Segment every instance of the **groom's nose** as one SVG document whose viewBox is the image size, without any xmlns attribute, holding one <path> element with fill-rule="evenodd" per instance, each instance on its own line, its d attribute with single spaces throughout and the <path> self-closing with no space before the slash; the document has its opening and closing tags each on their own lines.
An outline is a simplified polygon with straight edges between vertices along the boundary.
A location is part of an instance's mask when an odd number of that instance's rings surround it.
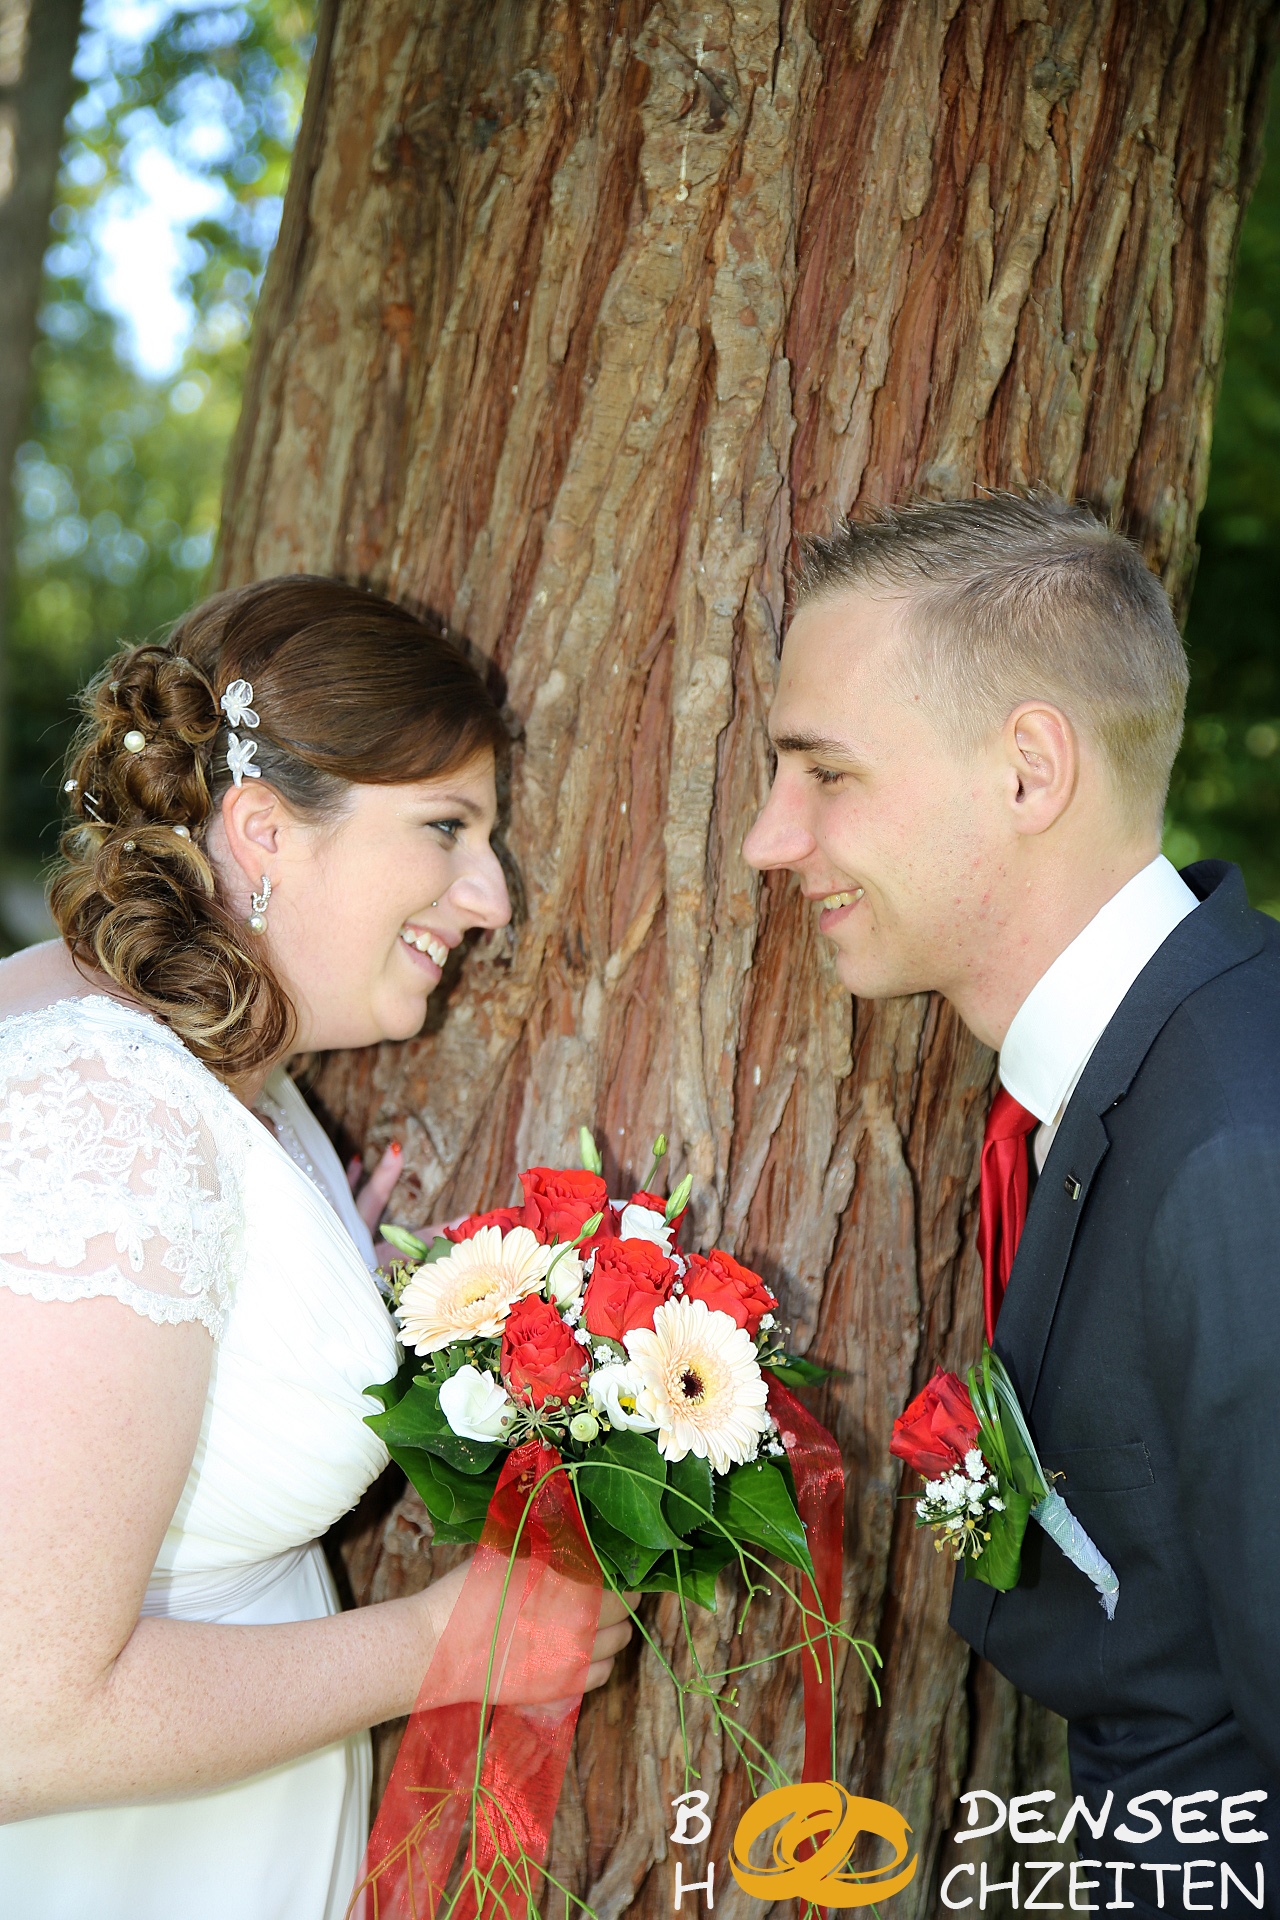
<svg viewBox="0 0 1280 1920">
<path fill-rule="evenodd" d="M 780 774 L 775 780 L 763 808 L 747 834 L 743 844 L 743 854 L 749 865 L 761 871 L 778 868 L 798 868 L 816 849 L 816 842 L 803 814 L 799 796 L 789 792 L 790 783 Z"/>
</svg>

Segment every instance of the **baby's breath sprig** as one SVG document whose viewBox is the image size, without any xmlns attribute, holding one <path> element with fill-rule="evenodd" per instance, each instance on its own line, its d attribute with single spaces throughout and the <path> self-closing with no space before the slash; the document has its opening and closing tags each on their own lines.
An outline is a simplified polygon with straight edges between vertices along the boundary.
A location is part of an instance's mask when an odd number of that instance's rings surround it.
<svg viewBox="0 0 1280 1920">
<path fill-rule="evenodd" d="M 979 1557 L 991 1538 L 989 1515 L 1005 1511 L 1005 1503 L 998 1492 L 998 1486 L 981 1452 L 975 1448 L 966 1453 L 962 1467 L 958 1467 L 928 1482 L 916 1503 L 919 1524 L 936 1527 L 935 1551 L 950 1550 L 955 1561 Z"/>
</svg>

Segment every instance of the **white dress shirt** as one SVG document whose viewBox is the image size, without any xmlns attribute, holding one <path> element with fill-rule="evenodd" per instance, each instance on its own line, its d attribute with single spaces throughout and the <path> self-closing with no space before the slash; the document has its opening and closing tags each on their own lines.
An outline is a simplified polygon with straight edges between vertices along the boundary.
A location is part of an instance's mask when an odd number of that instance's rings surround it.
<svg viewBox="0 0 1280 1920">
<path fill-rule="evenodd" d="M 1115 894 L 1055 960 L 1026 997 L 1010 1025 L 998 1060 L 1002 1086 L 1041 1122 L 1033 1142 L 1037 1169 L 1042 1169 L 1069 1100 L 1098 1041 L 1136 979 L 1175 927 L 1200 903 L 1167 858 L 1160 855 Z"/>
</svg>

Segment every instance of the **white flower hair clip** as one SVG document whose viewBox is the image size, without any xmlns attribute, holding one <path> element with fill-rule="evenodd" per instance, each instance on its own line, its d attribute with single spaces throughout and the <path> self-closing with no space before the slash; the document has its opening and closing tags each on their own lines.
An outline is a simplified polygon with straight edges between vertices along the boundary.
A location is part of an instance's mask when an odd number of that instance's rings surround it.
<svg viewBox="0 0 1280 1920">
<path fill-rule="evenodd" d="M 257 742 L 251 739 L 241 740 L 235 732 L 230 732 L 227 755 L 227 764 L 236 787 L 241 786 L 245 776 L 253 778 L 261 777 L 261 769 L 250 764 L 257 752 Z"/>
<path fill-rule="evenodd" d="M 254 695 L 252 684 L 241 677 L 229 684 L 221 697 L 220 704 L 227 717 L 227 723 L 233 730 L 244 726 L 255 729 L 260 725 L 259 717 L 251 705 Z"/>
<path fill-rule="evenodd" d="M 241 727 L 256 729 L 261 723 L 251 704 L 254 696 L 252 684 L 240 677 L 229 684 L 220 699 L 220 706 L 226 715 L 228 725 L 232 730 L 229 735 L 227 764 L 236 787 L 241 786 L 245 777 L 260 778 L 262 770 L 250 764 L 257 752 L 257 743 L 252 740 L 241 740 L 234 729 Z"/>
</svg>

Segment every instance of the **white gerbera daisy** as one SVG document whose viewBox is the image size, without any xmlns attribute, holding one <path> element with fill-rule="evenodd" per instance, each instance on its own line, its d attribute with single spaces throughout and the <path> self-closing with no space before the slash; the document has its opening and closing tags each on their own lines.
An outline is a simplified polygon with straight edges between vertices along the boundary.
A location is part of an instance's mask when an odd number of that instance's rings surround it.
<svg viewBox="0 0 1280 1920">
<path fill-rule="evenodd" d="M 541 1244 L 527 1227 L 517 1226 L 504 1233 L 497 1226 L 485 1226 L 440 1261 L 420 1266 L 405 1286 L 398 1309 L 402 1343 L 425 1356 L 461 1339 L 499 1336 L 512 1306 L 521 1298 L 540 1290 L 555 1250 Z"/>
<path fill-rule="evenodd" d="M 661 1455 L 675 1462 L 691 1452 L 710 1461 L 713 1470 L 721 1473 L 755 1455 L 759 1435 L 768 1431 L 767 1391 L 751 1337 L 728 1314 L 709 1310 L 704 1301 L 672 1297 L 655 1309 L 653 1327 L 628 1330 L 622 1340 L 639 1376 L 646 1405 L 658 1422 L 657 1443 Z"/>
</svg>

